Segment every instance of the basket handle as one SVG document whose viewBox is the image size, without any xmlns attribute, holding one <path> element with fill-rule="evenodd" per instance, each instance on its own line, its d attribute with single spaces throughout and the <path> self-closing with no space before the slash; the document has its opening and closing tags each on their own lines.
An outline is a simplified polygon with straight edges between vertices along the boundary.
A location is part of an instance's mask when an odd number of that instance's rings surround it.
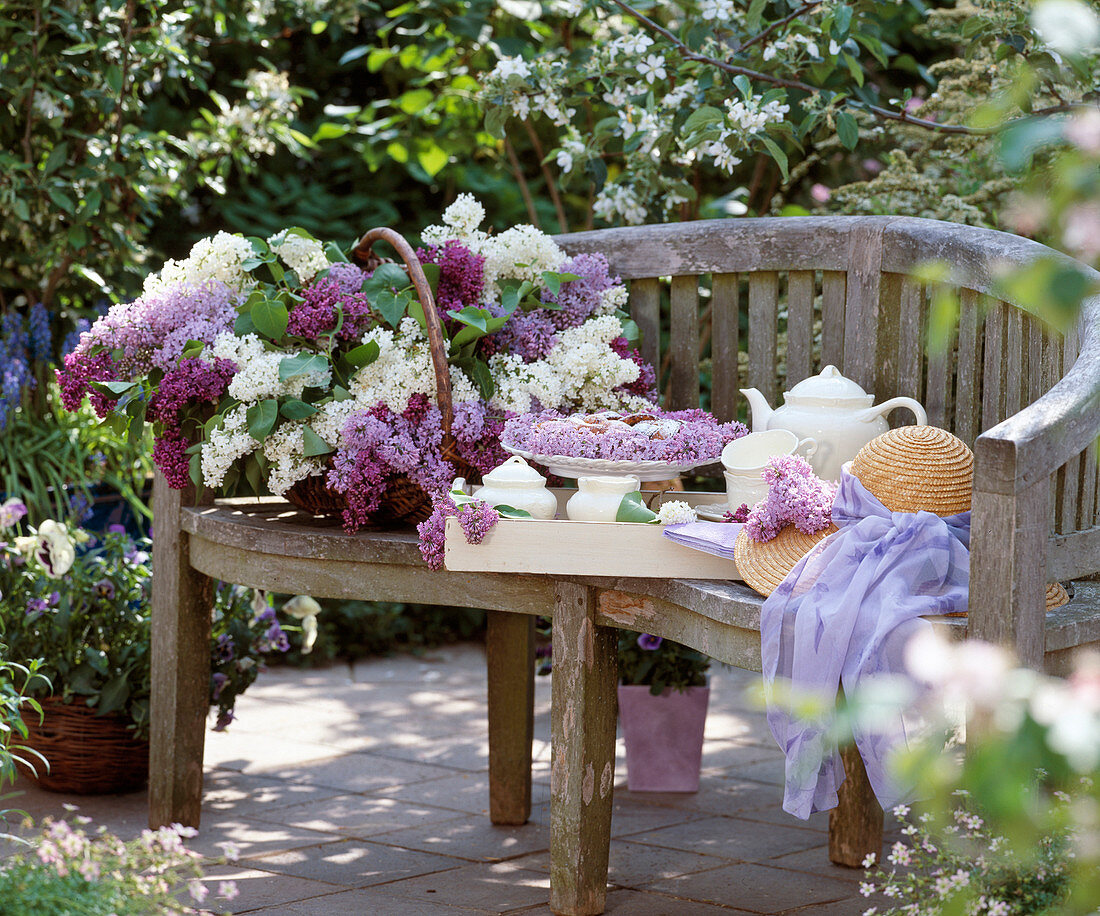
<svg viewBox="0 0 1100 916">
<path fill-rule="evenodd" d="M 437 401 L 441 414 L 445 445 L 452 439 L 453 400 L 447 356 L 447 344 L 439 314 L 428 282 L 419 259 L 414 250 L 400 234 L 390 228 L 380 227 L 369 230 L 359 241 L 352 252 L 352 258 L 361 264 L 381 260 L 372 254 L 372 247 L 375 241 L 387 241 L 402 258 L 415 288 L 424 313 L 431 357 L 436 378 Z"/>
</svg>

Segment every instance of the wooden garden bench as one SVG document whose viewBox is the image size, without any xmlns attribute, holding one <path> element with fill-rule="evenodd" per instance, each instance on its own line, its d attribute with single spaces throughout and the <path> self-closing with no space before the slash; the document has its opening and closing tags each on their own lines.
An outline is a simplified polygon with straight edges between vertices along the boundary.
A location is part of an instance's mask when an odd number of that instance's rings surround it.
<svg viewBox="0 0 1100 916">
<path fill-rule="evenodd" d="M 993 277 L 999 263 L 1022 264 L 1051 252 L 1036 243 L 997 232 L 920 219 L 884 216 L 727 220 L 595 231 L 558 237 L 568 253 L 602 252 L 630 287 L 632 313 L 643 332 L 643 354 L 657 366 L 667 361 L 670 409 L 700 404 L 702 360 L 710 363 L 709 408 L 723 420 L 738 416 L 740 387 L 758 387 L 769 399 L 830 362 L 881 399 L 900 394 L 921 399 L 933 424 L 950 429 L 975 447 L 970 619 L 955 622 L 959 632 L 1012 646 L 1026 664 L 1060 673 L 1072 648 L 1100 641 L 1100 586 L 1084 580 L 1100 569 L 1096 437 L 1100 427 L 1100 297 L 1086 300 L 1078 325 L 1063 335 L 995 294 Z M 200 507 L 158 478 L 155 493 L 150 823 L 199 824 L 203 738 L 207 707 L 211 577 L 281 592 L 488 608 L 490 818 L 496 823 L 524 823 L 530 810 L 534 614 L 553 615 L 551 909 L 560 914 L 600 914 L 605 900 L 614 766 L 617 627 L 669 637 L 739 667 L 760 670 L 759 619 L 762 598 L 737 581 L 580 579 L 425 571 L 412 532 L 345 534 L 319 525 L 278 501 L 237 500 Z M 857 759 L 847 756 L 850 776 L 830 825 L 830 856 L 852 865 L 881 840 L 882 818 Z M 945 262 L 961 298 L 955 338 L 947 350 L 926 358 L 922 341 L 929 311 L 928 291 L 910 275 L 929 258 Z M 1072 603 L 1045 615 L 1045 582 L 1075 581 Z M 738 366 L 742 337 L 747 342 L 747 368 Z"/>
</svg>

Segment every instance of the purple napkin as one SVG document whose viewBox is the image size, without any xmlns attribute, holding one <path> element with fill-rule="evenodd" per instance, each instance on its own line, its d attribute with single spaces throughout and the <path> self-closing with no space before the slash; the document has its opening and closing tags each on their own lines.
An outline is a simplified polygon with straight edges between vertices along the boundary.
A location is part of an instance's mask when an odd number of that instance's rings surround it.
<svg viewBox="0 0 1100 916">
<path fill-rule="evenodd" d="M 837 789 L 844 778 L 831 713 L 839 687 L 849 695 L 873 688 L 876 676 L 904 674 L 903 646 L 918 630 L 931 626 L 920 617 L 967 610 L 969 580 L 969 512 L 945 518 L 929 512 L 891 513 L 845 468 L 831 515 L 839 530 L 817 544 L 797 565 L 764 603 L 761 614 L 762 661 L 769 726 L 787 759 L 783 809 L 803 819 L 837 805 Z M 897 785 L 886 765 L 889 754 L 908 741 L 906 725 L 896 713 L 889 722 L 876 722 L 874 733 L 855 725 L 854 736 L 871 785 L 884 808 L 888 809 L 911 796 L 912 787 Z M 800 713 L 798 696 L 818 696 L 827 714 L 811 719 Z"/>
<path fill-rule="evenodd" d="M 743 525 L 736 523 L 698 521 L 694 522 L 666 526 L 663 531 L 663 536 L 677 543 L 728 559 L 733 560 L 735 543 Z"/>
</svg>

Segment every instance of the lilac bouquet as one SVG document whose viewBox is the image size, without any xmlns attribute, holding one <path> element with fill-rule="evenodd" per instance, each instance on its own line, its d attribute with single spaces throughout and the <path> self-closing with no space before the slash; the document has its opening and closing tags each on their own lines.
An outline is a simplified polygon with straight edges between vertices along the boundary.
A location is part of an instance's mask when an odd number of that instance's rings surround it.
<svg viewBox="0 0 1100 916">
<path fill-rule="evenodd" d="M 662 461 L 675 466 L 688 467 L 719 460 L 724 445 L 747 434 L 746 426 L 738 422 L 721 424 L 711 415 L 699 409 L 667 412 L 652 407 L 644 413 L 624 416 L 613 412 L 571 416 L 564 416 L 556 410 L 516 417 L 505 423 L 502 441 L 506 446 L 536 455 L 631 461 Z"/>
<path fill-rule="evenodd" d="M 784 526 L 792 524 L 805 534 L 816 534 L 831 525 L 831 510 L 837 491 L 836 484 L 819 479 L 804 458 L 796 456 L 783 456 L 770 459 L 761 475 L 769 485 L 768 495 L 749 510 L 745 523 L 745 531 L 754 541 L 763 542 L 773 539 Z"/>
<path fill-rule="evenodd" d="M 387 263 L 370 272 L 348 261 L 343 250 L 291 228 L 266 240 L 223 234 L 198 242 L 184 262 L 168 262 L 158 275 L 147 278 L 142 298 L 115 306 L 83 335 L 59 374 L 65 405 L 73 410 L 87 397 L 102 418 L 125 431 L 130 424 L 153 423 L 155 462 L 172 486 L 202 485 L 230 495 L 242 488 L 283 496 L 298 482 L 317 475 L 345 499 L 344 525 L 351 531 L 369 520 L 396 479 L 406 477 L 430 494 L 446 491 L 459 469 L 442 455 L 443 427 L 423 312 L 404 268 Z M 455 415 L 452 430 L 461 462 L 483 473 L 506 458 L 499 441 L 506 419 L 533 411 L 620 410 L 652 409 L 654 376 L 632 347 L 636 329 L 622 311 L 627 293 L 600 254 L 567 258 L 551 239 L 528 225 L 491 235 L 479 229 L 485 210 L 466 194 L 444 212 L 442 225 L 426 228 L 419 252 L 443 318 Z"/>
</svg>

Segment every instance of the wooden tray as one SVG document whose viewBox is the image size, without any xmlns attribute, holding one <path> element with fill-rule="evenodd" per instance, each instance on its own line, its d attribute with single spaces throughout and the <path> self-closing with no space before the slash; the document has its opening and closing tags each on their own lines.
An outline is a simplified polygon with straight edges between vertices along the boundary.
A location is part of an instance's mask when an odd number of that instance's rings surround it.
<svg viewBox="0 0 1100 916">
<path fill-rule="evenodd" d="M 552 488 L 559 501 L 559 518 L 553 520 L 501 519 L 478 545 L 467 544 L 457 518 L 449 518 L 446 525 L 445 568 L 454 571 L 475 571 L 559 575 L 717 579 L 728 580 L 741 578 L 733 561 L 675 543 L 663 537 L 662 526 L 654 524 L 570 521 L 565 518 L 565 503 L 576 490 Z M 664 499 L 685 501 L 694 506 L 722 502 L 725 494 L 671 491 L 664 494 Z M 644 493 L 653 508 L 659 506 L 662 494 Z"/>
</svg>

